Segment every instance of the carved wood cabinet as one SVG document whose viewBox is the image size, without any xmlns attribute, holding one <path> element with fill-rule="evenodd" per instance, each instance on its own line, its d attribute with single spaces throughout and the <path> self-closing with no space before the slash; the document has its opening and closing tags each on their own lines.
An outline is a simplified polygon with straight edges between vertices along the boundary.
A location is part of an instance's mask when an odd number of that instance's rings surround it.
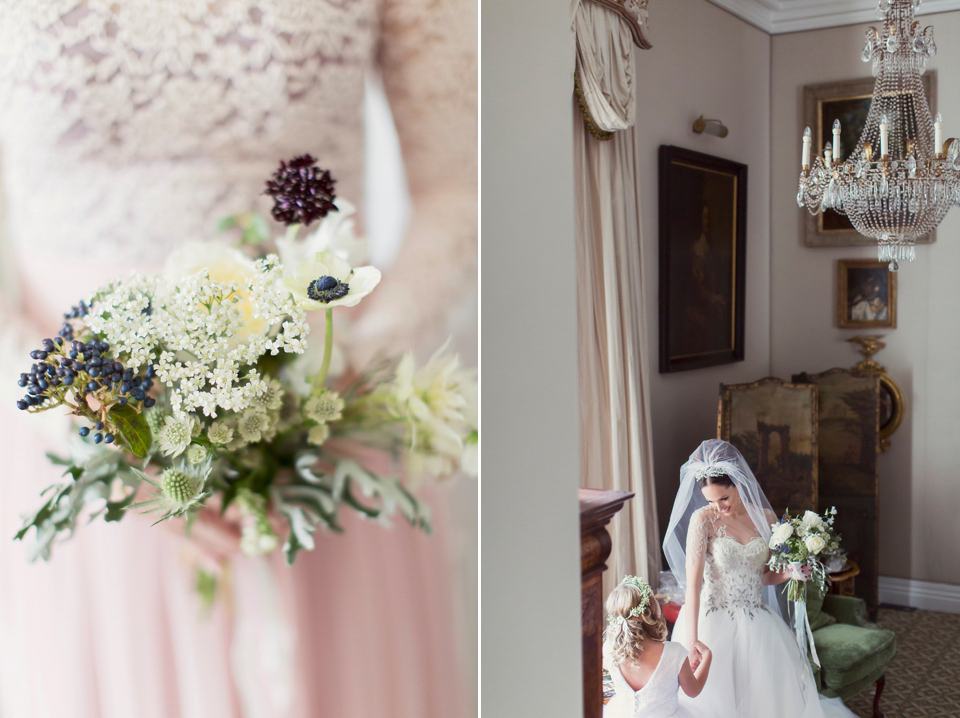
<svg viewBox="0 0 960 718">
<path fill-rule="evenodd" d="M 581 544 L 582 655 L 583 666 L 584 718 L 602 718 L 602 662 L 603 604 L 602 575 L 606 567 L 605 562 L 611 553 L 612 545 L 606 526 L 612 518 L 634 494 L 625 492 L 579 489 Z"/>
</svg>

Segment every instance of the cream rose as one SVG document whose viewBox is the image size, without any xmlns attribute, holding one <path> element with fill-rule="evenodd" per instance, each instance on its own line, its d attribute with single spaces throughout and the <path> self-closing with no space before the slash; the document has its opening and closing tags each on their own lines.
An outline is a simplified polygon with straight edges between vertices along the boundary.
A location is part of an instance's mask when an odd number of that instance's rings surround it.
<svg viewBox="0 0 960 718">
<path fill-rule="evenodd" d="M 808 529 L 814 529 L 821 530 L 823 527 L 823 522 L 821 517 L 817 513 L 808 510 L 803 514 L 802 521 L 803 525 Z"/>
<path fill-rule="evenodd" d="M 811 535 L 806 538 L 804 543 L 809 552 L 814 555 L 822 551 L 826 544 L 823 538 L 818 535 Z"/>
<path fill-rule="evenodd" d="M 773 532 L 770 542 L 770 547 L 773 548 L 783 543 L 793 535 L 794 531 L 792 525 L 786 523 L 777 527 Z"/>
</svg>

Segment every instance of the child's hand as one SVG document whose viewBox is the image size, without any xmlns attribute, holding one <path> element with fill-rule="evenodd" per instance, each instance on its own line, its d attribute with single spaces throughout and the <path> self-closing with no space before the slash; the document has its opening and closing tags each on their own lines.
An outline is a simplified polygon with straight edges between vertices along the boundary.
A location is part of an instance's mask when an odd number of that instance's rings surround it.
<svg viewBox="0 0 960 718">
<path fill-rule="evenodd" d="M 700 641 L 694 640 L 688 649 L 688 660 L 692 671 L 695 670 L 702 660 L 702 654 L 699 647 L 707 648 Z"/>
<path fill-rule="evenodd" d="M 698 640 L 693 642 L 692 648 L 696 649 L 699 653 L 700 659 L 698 663 L 711 655 L 710 649 L 704 644 Z"/>
</svg>

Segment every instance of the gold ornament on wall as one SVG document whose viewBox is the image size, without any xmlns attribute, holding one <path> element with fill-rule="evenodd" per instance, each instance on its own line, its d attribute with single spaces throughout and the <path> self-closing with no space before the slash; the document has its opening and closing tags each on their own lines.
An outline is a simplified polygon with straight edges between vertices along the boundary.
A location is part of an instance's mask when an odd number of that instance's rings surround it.
<svg viewBox="0 0 960 718">
<path fill-rule="evenodd" d="M 846 341 L 861 345 L 859 351 L 865 358 L 853 367 L 852 371 L 863 374 L 877 375 L 880 380 L 880 451 L 886 451 L 890 446 L 889 437 L 900 427 L 905 411 L 905 402 L 900 388 L 896 383 L 886 372 L 885 368 L 872 360 L 872 356 L 886 346 L 881 340 L 884 335 L 854 336 Z"/>
</svg>

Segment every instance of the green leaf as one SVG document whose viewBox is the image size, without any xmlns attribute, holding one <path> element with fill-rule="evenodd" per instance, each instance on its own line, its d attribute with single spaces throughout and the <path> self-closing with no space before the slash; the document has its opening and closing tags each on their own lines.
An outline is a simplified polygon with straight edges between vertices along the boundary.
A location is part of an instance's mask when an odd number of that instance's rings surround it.
<svg viewBox="0 0 960 718">
<path fill-rule="evenodd" d="M 150 428 L 145 418 L 129 405 L 116 405 L 109 412 L 109 416 L 112 422 L 116 424 L 131 452 L 140 458 L 144 458 L 147 454 L 152 443 Z"/>
<path fill-rule="evenodd" d="M 132 503 L 137 493 L 132 491 L 129 496 L 119 501 L 113 502 L 107 501 L 107 510 L 104 517 L 105 521 L 110 522 L 120 521 L 123 517 L 125 513 L 125 509 Z"/>
<path fill-rule="evenodd" d="M 357 511 L 365 515 L 370 518 L 376 518 L 381 514 L 381 510 L 365 506 L 358 501 L 351 491 L 350 486 L 350 480 L 348 479 L 345 484 L 342 494 L 342 498 L 346 503 Z"/>
</svg>

